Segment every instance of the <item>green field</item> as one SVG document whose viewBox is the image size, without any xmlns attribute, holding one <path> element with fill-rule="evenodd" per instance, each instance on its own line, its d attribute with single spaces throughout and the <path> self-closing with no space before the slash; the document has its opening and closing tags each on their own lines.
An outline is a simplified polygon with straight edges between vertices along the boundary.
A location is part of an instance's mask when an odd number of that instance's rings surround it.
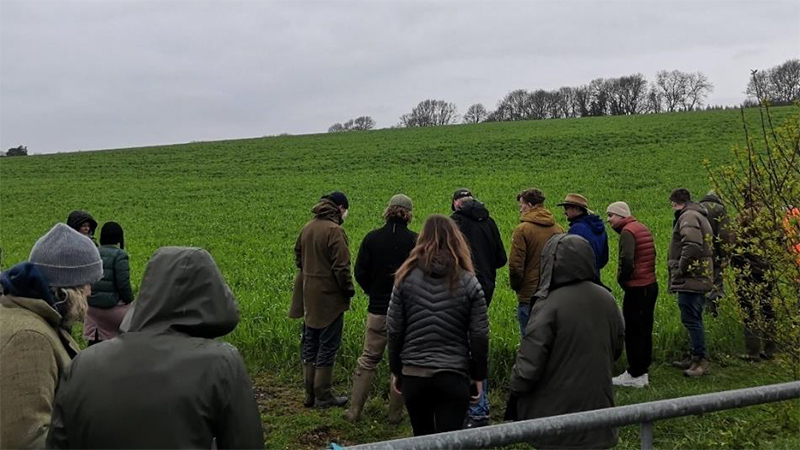
<svg viewBox="0 0 800 450">
<path fill-rule="evenodd" d="M 243 320 L 230 338 L 253 369 L 291 380 L 299 363 L 299 323 L 286 317 L 295 272 L 292 249 L 298 232 L 311 215 L 309 211 L 321 194 L 340 189 L 350 197 L 351 209 L 345 227 L 354 256 L 365 233 L 381 224 L 381 214 L 391 195 L 402 191 L 414 200 L 416 219 L 410 228 L 418 230 L 426 215 L 449 212 L 450 196 L 455 188 L 467 186 L 490 208 L 508 249 L 511 233 L 518 220 L 516 192 L 528 187 L 539 187 L 547 194 L 547 205 L 566 227 L 566 221 L 555 203 L 571 191 L 586 194 L 593 208 L 602 213 L 611 201 L 627 200 L 636 216 L 653 230 L 660 254 L 657 269 L 662 292 L 657 305 L 654 344 L 655 357 L 661 362 L 682 351 L 687 342 L 674 298 L 666 292 L 666 255 L 673 215 L 667 198 L 671 189 L 683 185 L 699 196 L 711 187 L 702 160 L 718 165 L 729 161 L 731 145 L 745 143 L 739 111 L 704 112 L 500 123 L 205 142 L 168 146 L 0 159 L 0 245 L 3 251 L 3 269 L 26 258 L 35 240 L 74 209 L 86 209 L 101 223 L 114 219 L 125 229 L 134 285 L 139 283 L 148 257 L 161 245 L 203 246 L 213 255 L 239 301 Z M 491 325 L 491 373 L 494 380 L 506 380 L 520 339 L 515 314 L 516 301 L 503 268 L 498 275 L 498 287 L 489 313 Z M 367 298 L 359 291 L 346 318 L 345 335 L 337 373 L 343 387 L 361 351 Z M 731 308 L 707 324 L 707 344 L 712 357 L 736 353 L 741 349 L 741 330 Z M 602 276 L 621 299 L 615 280 L 617 235 L 609 230 L 611 259 Z M 776 108 L 771 111 L 779 118 L 797 117 L 797 108 Z M 758 110 L 747 110 L 748 122 L 758 124 Z"/>
</svg>

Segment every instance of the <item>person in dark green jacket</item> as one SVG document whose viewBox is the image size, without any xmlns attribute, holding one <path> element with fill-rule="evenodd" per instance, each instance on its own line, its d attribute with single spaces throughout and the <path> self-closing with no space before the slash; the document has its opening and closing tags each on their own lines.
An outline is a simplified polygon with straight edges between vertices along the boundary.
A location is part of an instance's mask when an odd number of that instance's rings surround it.
<svg viewBox="0 0 800 450">
<path fill-rule="evenodd" d="M 84 339 L 91 345 L 115 337 L 119 332 L 120 325 L 134 297 L 130 281 L 129 258 L 125 249 L 123 228 L 116 222 L 108 222 L 102 227 L 101 232 L 99 252 L 103 262 L 103 278 L 92 286 L 92 293 L 88 300 L 89 307 L 84 322 Z"/>
</svg>

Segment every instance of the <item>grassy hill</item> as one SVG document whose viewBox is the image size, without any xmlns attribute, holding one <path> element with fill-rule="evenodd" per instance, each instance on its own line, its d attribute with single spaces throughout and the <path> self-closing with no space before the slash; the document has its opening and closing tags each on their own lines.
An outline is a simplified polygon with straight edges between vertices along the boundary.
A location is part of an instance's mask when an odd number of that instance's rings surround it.
<svg viewBox="0 0 800 450">
<path fill-rule="evenodd" d="M 449 214 L 450 196 L 457 187 L 469 187 L 487 206 L 497 222 L 507 248 L 518 218 L 516 193 L 533 185 L 545 191 L 548 206 L 566 226 L 561 209 L 553 206 L 569 192 L 583 193 L 601 215 L 611 201 L 626 200 L 636 216 L 654 231 L 659 253 L 657 270 L 662 290 L 657 304 L 654 343 L 655 357 L 662 362 L 688 346 L 675 298 L 666 291 L 666 254 L 673 218 L 667 195 L 673 187 L 687 186 L 698 198 L 711 187 L 702 160 L 718 165 L 729 160 L 731 147 L 745 142 L 739 111 L 703 112 L 465 125 L 420 129 L 402 129 L 193 143 L 181 145 L 0 159 L 0 245 L 3 251 L 3 269 L 26 258 L 35 240 L 74 209 L 88 209 L 100 223 L 114 219 L 125 228 L 134 285 L 138 285 L 148 259 L 157 248 L 168 245 L 202 246 L 214 256 L 240 303 L 242 322 L 228 339 L 237 346 L 253 369 L 279 374 L 289 380 L 298 364 L 300 323 L 286 318 L 294 274 L 293 245 L 300 228 L 311 218 L 310 209 L 321 195 L 336 189 L 347 193 L 352 207 L 345 226 L 354 256 L 365 233 L 381 224 L 382 212 L 392 194 L 404 192 L 414 200 L 415 230 L 429 213 Z M 519 342 L 515 311 L 516 301 L 503 268 L 498 275 L 498 287 L 491 308 L 491 371 L 494 380 L 506 380 Z M 337 372 L 341 382 L 348 377 L 362 348 L 367 299 L 360 291 L 346 317 L 345 335 Z M 713 359 L 741 350 L 741 329 L 732 308 L 726 308 L 719 318 L 707 322 L 707 344 Z M 620 300 L 622 294 L 615 282 L 617 235 L 609 229 L 612 258 L 602 276 Z M 305 444 L 289 436 L 311 418 L 279 430 L 289 447 Z M 780 119 L 797 118 L 797 108 L 775 108 L 772 113 Z M 747 110 L 746 118 L 753 127 L 758 123 L 758 110 Z M 379 429 L 377 435 L 397 435 L 397 431 Z M 353 431 L 357 437 L 369 432 L 363 429 Z"/>
</svg>

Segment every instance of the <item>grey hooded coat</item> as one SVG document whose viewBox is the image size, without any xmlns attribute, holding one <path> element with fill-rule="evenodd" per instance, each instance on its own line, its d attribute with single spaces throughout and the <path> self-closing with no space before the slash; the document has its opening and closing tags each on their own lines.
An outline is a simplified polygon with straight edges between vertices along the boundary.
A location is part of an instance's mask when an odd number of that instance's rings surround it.
<svg viewBox="0 0 800 450">
<path fill-rule="evenodd" d="M 141 285 L 140 293 L 126 333 L 88 348 L 75 358 L 64 374 L 56 394 L 50 430 L 47 441 L 48 448 L 211 448 L 215 439 L 217 448 L 263 448 L 263 430 L 251 383 L 241 357 L 234 346 L 213 339 L 231 333 L 240 319 L 234 297 L 209 253 L 199 248 L 164 247 L 158 250 L 148 264 Z"/>
</svg>

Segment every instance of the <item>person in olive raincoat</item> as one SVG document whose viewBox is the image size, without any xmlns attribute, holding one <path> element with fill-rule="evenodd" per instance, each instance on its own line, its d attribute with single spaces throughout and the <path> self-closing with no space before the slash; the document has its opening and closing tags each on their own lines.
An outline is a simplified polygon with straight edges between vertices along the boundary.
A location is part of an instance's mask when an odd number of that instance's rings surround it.
<svg viewBox="0 0 800 450">
<path fill-rule="evenodd" d="M 154 254 L 145 271 L 136 305 L 129 313 L 121 335 L 88 348 L 75 358 L 64 374 L 56 394 L 47 444 L 48 448 L 213 448 L 264 448 L 262 425 L 251 382 L 242 358 L 234 346 L 214 339 L 232 332 L 240 320 L 236 300 L 210 254 L 201 248 L 163 247 Z"/>
</svg>

